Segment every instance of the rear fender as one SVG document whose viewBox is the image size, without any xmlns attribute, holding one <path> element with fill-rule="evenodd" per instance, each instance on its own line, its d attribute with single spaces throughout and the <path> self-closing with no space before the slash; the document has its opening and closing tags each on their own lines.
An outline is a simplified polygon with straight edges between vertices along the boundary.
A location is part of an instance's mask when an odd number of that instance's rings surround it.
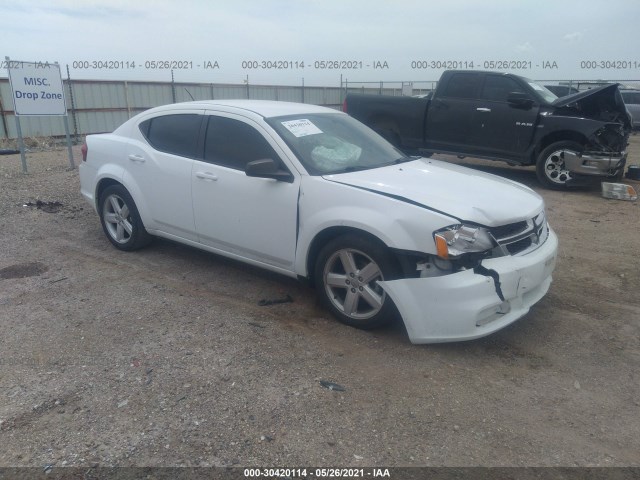
<svg viewBox="0 0 640 480">
<path fill-rule="evenodd" d="M 95 175 L 96 181 L 95 185 L 94 202 L 97 210 L 99 207 L 99 193 L 103 188 L 104 182 L 113 182 L 122 183 L 122 179 L 124 174 L 124 170 L 121 166 L 113 164 L 106 164 L 99 167 Z"/>
<path fill-rule="evenodd" d="M 129 172 L 125 171 L 122 178 L 122 183 L 132 197 L 135 203 L 146 230 L 153 230 L 157 228 L 155 224 L 151 219 L 150 208 L 145 196 L 136 180 Z"/>
</svg>

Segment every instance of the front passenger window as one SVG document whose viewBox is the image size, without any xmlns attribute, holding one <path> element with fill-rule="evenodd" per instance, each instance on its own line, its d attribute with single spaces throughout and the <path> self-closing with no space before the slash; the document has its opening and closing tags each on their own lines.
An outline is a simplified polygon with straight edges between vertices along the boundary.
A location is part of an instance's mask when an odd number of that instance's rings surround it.
<svg viewBox="0 0 640 480">
<path fill-rule="evenodd" d="M 251 161 L 268 158 L 278 161 L 279 157 L 263 136 L 254 128 L 243 122 L 225 117 L 209 116 L 206 134 L 204 160 L 208 162 L 244 171 L 246 164 Z"/>
</svg>

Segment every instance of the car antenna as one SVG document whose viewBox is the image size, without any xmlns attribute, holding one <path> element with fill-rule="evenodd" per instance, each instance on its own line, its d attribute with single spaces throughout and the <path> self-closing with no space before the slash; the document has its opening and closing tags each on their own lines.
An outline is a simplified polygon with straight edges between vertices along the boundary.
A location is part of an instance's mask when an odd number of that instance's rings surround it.
<svg viewBox="0 0 640 480">
<path fill-rule="evenodd" d="M 190 97 L 192 101 L 195 101 L 194 97 L 191 94 L 187 89 L 186 87 L 183 87 L 187 93 Z"/>
</svg>

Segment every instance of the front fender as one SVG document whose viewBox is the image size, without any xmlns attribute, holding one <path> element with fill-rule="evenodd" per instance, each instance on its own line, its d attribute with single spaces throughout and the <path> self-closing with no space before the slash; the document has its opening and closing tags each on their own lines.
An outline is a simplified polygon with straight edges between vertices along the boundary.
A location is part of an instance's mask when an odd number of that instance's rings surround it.
<svg viewBox="0 0 640 480">
<path fill-rule="evenodd" d="M 329 228 L 344 227 L 360 230 L 376 237 L 390 248 L 429 253 L 435 253 L 435 246 L 433 236 L 434 231 L 457 222 L 454 218 L 396 199 L 342 184 L 327 181 L 319 177 L 303 177 L 299 201 L 299 217 L 300 221 L 295 266 L 296 274 L 307 276 L 307 259 L 314 239 Z"/>
</svg>

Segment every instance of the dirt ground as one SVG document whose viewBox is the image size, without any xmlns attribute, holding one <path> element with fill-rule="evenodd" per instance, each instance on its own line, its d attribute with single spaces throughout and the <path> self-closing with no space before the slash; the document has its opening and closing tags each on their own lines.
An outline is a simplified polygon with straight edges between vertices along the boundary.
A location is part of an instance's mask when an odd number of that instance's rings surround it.
<svg viewBox="0 0 640 480">
<path fill-rule="evenodd" d="M 596 188 L 559 193 L 539 188 L 532 168 L 511 168 L 502 163 L 455 161 L 511 178 L 531 186 L 546 199 L 549 220 L 560 239 L 559 260 L 550 292 L 528 315 L 505 330 L 478 341 L 442 345 L 413 346 L 400 326 L 366 333 L 339 324 L 316 304 L 314 291 L 289 279 L 161 239 L 135 254 L 119 252 L 105 239 L 97 215 L 80 196 L 77 170 L 69 170 L 65 150 L 28 154 L 29 175 L 22 175 L 19 154 L 0 158 L 0 466 L 219 466 L 640 466 L 640 202 L 606 200 Z M 630 163 L 640 163 L 640 139 L 633 136 Z M 291 296 L 294 302 L 260 307 L 259 300 L 280 298 Z M 345 391 L 324 389 L 321 380 L 340 384 Z M 81 158 L 79 147 L 74 148 L 77 163 Z"/>
</svg>

